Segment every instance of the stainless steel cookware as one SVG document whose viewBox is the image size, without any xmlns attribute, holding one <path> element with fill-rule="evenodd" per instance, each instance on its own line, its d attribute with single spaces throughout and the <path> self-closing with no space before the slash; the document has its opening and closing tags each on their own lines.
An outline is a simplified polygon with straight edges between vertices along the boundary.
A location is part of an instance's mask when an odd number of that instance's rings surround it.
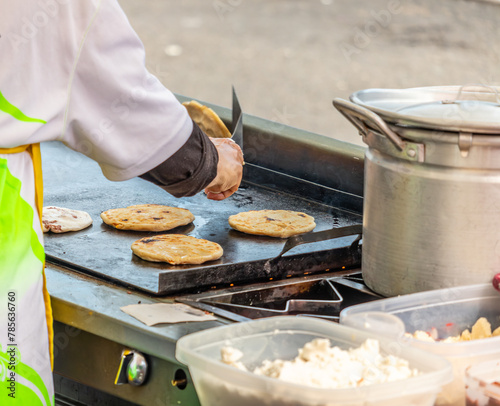
<svg viewBox="0 0 500 406">
<path fill-rule="evenodd" d="M 498 97 L 497 88 L 453 87 L 410 89 L 398 91 L 375 89 L 355 93 L 351 98 L 354 102 L 338 99 L 333 100 L 334 105 L 359 131 L 368 147 L 365 158 L 362 273 L 366 284 L 376 292 L 385 296 L 391 296 L 452 286 L 489 282 L 500 268 L 500 106 L 495 102 Z"/>
</svg>

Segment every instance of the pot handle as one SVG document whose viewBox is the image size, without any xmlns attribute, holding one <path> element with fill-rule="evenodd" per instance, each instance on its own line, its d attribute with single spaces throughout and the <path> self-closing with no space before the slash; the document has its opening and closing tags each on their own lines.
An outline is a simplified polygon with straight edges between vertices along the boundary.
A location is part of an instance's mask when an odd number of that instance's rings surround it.
<svg viewBox="0 0 500 406">
<path fill-rule="evenodd" d="M 403 151 L 405 143 L 398 134 L 391 130 L 385 121 L 380 116 L 366 108 L 343 99 L 339 98 L 334 98 L 333 103 L 334 107 L 354 125 L 360 132 L 362 134 L 366 136 L 369 132 L 368 126 L 374 127 L 377 130 L 386 136 L 394 145 L 399 151 Z"/>
</svg>

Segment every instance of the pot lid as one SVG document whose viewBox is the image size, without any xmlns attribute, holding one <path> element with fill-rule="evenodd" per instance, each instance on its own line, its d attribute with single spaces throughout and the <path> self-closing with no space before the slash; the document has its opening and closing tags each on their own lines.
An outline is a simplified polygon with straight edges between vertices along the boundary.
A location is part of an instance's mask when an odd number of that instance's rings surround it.
<svg viewBox="0 0 500 406">
<path fill-rule="evenodd" d="M 496 134 L 500 134 L 500 87 L 474 85 L 472 86 L 449 86 L 400 89 L 367 89 L 351 94 L 351 101 L 365 107 L 381 116 L 387 122 L 398 125 L 446 131 Z"/>
</svg>

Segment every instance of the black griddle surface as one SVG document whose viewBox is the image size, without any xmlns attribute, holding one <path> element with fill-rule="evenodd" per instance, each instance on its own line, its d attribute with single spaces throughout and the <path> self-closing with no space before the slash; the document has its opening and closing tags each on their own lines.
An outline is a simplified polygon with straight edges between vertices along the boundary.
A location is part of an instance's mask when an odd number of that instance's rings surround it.
<svg viewBox="0 0 500 406">
<path fill-rule="evenodd" d="M 275 191 L 244 183 L 238 192 L 228 199 L 218 202 L 208 200 L 202 192 L 192 197 L 177 199 L 151 183 L 138 178 L 122 182 L 111 182 L 104 177 L 97 163 L 65 147 L 59 142 L 42 144 L 42 155 L 44 175 L 44 206 L 51 205 L 86 211 L 93 218 L 93 225 L 84 230 L 61 234 L 45 233 L 45 244 L 47 261 L 63 265 L 73 269 L 155 294 L 169 294 L 186 290 L 206 290 L 212 286 L 268 279 L 278 279 L 341 266 L 359 265 L 360 253 L 349 248 L 355 237 L 348 237 L 299 246 L 291 250 L 277 263 L 272 266 L 267 261 L 279 254 L 286 240 L 277 238 L 247 235 L 231 229 L 227 220 L 230 215 L 243 211 L 265 209 L 282 209 L 302 211 L 314 217 L 317 225 L 315 231 L 348 225 L 360 222 L 360 216 L 296 197 L 292 194 Z M 119 231 L 103 223 L 100 217 L 101 212 L 108 209 L 148 203 L 161 204 L 189 209 L 196 217 L 192 224 L 167 231 L 206 239 L 219 243 L 225 251 L 221 259 L 200 265 L 174 265 L 144 261 L 132 253 L 130 246 L 137 239 L 158 234 L 151 232 Z"/>
</svg>

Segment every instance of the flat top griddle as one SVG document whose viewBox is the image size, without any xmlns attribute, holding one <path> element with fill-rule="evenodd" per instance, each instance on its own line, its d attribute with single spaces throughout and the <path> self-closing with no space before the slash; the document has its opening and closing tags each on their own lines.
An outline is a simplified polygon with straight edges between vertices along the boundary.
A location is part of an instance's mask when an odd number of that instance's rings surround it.
<svg viewBox="0 0 500 406">
<path fill-rule="evenodd" d="M 213 286 L 226 286 L 233 283 L 283 278 L 348 266 L 359 266 L 361 250 L 350 248 L 356 236 L 348 237 L 302 245 L 294 248 L 278 261 L 269 261 L 280 253 L 286 240 L 272 237 L 248 235 L 231 229 L 227 220 L 230 215 L 243 211 L 265 209 L 284 209 L 302 211 L 314 217 L 317 225 L 315 231 L 359 223 L 361 216 L 293 196 L 293 190 L 288 193 L 265 189 L 244 181 L 238 192 L 228 199 L 218 202 L 208 200 L 202 192 L 192 197 L 176 199 L 157 186 L 138 178 L 123 182 L 110 182 L 103 176 L 97 163 L 67 148 L 57 141 L 41 145 L 44 175 L 44 204 L 83 210 L 89 213 L 93 220 L 93 226 L 80 231 L 61 234 L 45 233 L 45 245 L 47 261 L 158 295 L 163 295 L 183 291 L 206 290 Z M 103 223 L 100 217 L 102 210 L 144 203 L 156 203 L 189 209 L 197 217 L 192 224 L 171 230 L 167 233 L 180 233 L 217 242 L 224 248 L 224 254 L 221 259 L 200 265 L 174 265 L 144 261 L 132 253 L 130 246 L 136 239 L 157 234 L 152 232 L 119 231 Z"/>
</svg>

